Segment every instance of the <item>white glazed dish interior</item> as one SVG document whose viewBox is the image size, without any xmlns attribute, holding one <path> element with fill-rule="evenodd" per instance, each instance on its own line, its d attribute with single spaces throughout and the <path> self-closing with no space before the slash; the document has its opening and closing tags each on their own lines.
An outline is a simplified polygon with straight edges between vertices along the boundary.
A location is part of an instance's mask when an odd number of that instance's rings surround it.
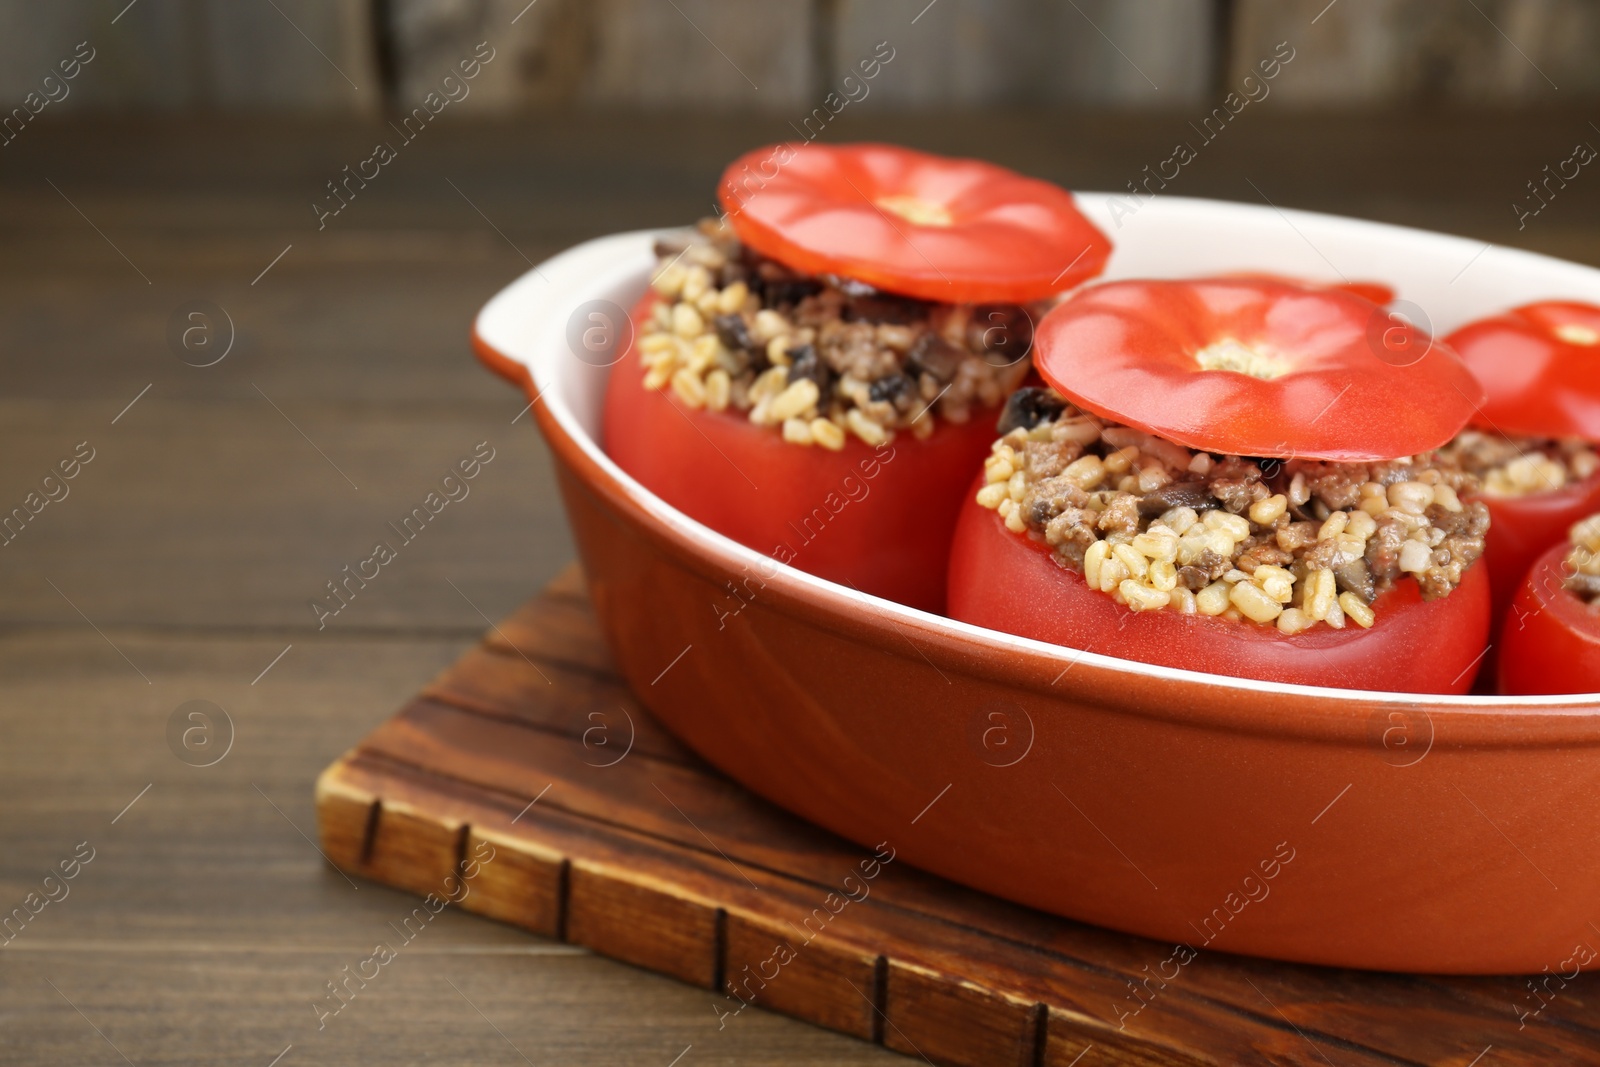
<svg viewBox="0 0 1600 1067">
<path fill-rule="evenodd" d="M 1326 282 L 1377 281 L 1393 287 L 1399 300 L 1421 308 L 1435 334 L 1441 336 L 1471 319 L 1537 300 L 1569 299 L 1600 303 L 1600 270 L 1545 256 L 1421 230 L 1309 212 L 1192 198 L 1158 197 L 1113 221 L 1110 194 L 1078 193 L 1079 208 L 1112 239 L 1115 248 L 1101 280 L 1141 277 L 1185 277 L 1259 271 Z M 612 462 L 599 446 L 602 402 L 609 369 L 576 359 L 566 337 L 573 311 L 587 301 L 607 300 L 628 309 L 643 291 L 654 260 L 652 243 L 665 229 L 618 234 L 588 241 L 539 264 L 493 297 L 478 314 L 474 330 L 485 344 L 528 369 L 544 406 L 564 430 L 658 522 L 706 546 L 735 572 L 742 566 L 775 566 L 772 560 L 694 521 L 644 488 Z M 873 597 L 779 564 L 787 579 L 819 589 L 862 610 L 946 628 L 970 639 L 1141 675 L 1199 680 L 1221 687 L 1342 699 L 1365 708 L 1377 700 L 1416 701 L 1419 695 L 1271 683 L 1176 669 L 1070 649 L 967 624 Z M 1428 702 L 1472 709 L 1523 707 L 1549 713 L 1593 714 L 1587 694 L 1551 697 L 1427 696 Z"/>
</svg>

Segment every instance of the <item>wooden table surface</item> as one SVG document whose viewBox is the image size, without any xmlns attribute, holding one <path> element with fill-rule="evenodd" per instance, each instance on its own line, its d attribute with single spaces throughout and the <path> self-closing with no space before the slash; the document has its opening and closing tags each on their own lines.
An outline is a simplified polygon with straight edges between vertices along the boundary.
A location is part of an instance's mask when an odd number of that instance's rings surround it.
<svg viewBox="0 0 1600 1067">
<path fill-rule="evenodd" d="M 0 550 L 0 918 L 0 1063 L 210 1064 L 387 1063 L 673 1063 L 773 1064 L 890 1062 L 887 1051 L 763 1012 L 719 1033 L 709 994 L 450 910 L 341 1016 L 319 1031 L 314 1005 L 346 964 L 354 967 L 413 905 L 405 895 L 343 878 L 314 849 L 313 777 L 573 557 L 543 449 L 517 397 L 470 359 L 466 329 L 479 303 L 538 259 L 594 234 L 690 219 L 707 209 L 719 166 L 741 149 L 786 133 L 774 118 L 602 117 L 431 127 L 320 232 L 310 205 L 344 166 L 368 157 L 379 126 L 129 116 L 114 122 L 37 122 L 0 154 L 0 509 L 22 506 L 58 462 L 91 448 L 94 458 Z M 1262 108 L 1209 144 L 1168 191 L 1326 210 L 1417 224 L 1600 263 L 1600 178 L 1583 171 L 1519 232 L 1511 204 L 1579 141 L 1600 141 L 1583 114 L 1284 117 Z M 1188 135 L 1185 116 L 882 115 L 838 122 L 838 138 L 879 137 L 996 159 L 1079 188 L 1119 188 Z M 484 441 L 495 459 L 322 630 L 308 604 Z M 223 307 L 236 335 L 226 358 L 204 369 L 179 361 L 166 337 L 173 313 L 195 299 Z M 198 699 L 226 710 L 212 737 L 221 758 L 208 767 L 169 737 L 176 709 Z M 71 881 L 45 881 L 51 869 L 93 851 Z"/>
</svg>

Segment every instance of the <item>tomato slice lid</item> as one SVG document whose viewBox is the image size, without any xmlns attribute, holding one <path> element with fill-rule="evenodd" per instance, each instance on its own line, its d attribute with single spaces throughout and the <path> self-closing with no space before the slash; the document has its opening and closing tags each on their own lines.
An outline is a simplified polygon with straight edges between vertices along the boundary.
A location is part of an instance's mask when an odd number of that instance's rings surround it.
<svg viewBox="0 0 1600 1067">
<path fill-rule="evenodd" d="M 1472 421 L 1475 426 L 1505 434 L 1550 437 L 1581 437 L 1591 441 L 1600 440 L 1600 307 L 1582 302 L 1552 301 L 1526 305 L 1464 325 L 1446 338 L 1484 387 L 1488 398 Z"/>
<path fill-rule="evenodd" d="M 1367 462 L 1417 454 L 1442 445 L 1461 429 L 1483 398 L 1482 389 L 1455 353 L 1391 312 L 1349 292 L 1263 278 L 1117 281 L 1095 286 L 1056 306 L 1036 328 L 1035 362 L 1044 379 L 1083 408 L 1194 449 L 1234 455 Z"/>
<path fill-rule="evenodd" d="M 1333 282 L 1321 282 L 1284 275 L 1265 272 L 1247 271 L 1229 273 L 1225 278 L 1237 280 L 1256 280 L 1282 282 L 1314 289 L 1334 289 L 1348 292 L 1380 305 L 1392 304 L 1396 295 L 1392 287 L 1383 282 L 1362 280 Z"/>
<path fill-rule="evenodd" d="M 944 157 L 885 144 L 827 145 L 812 143 L 772 145 L 743 155 L 727 168 L 719 185 L 719 198 L 736 233 L 747 246 L 804 274 L 837 274 L 890 292 L 946 303 L 1022 303 L 1043 300 L 1102 272 L 1112 245 L 1078 210 L 1071 192 L 983 161 Z"/>
</svg>

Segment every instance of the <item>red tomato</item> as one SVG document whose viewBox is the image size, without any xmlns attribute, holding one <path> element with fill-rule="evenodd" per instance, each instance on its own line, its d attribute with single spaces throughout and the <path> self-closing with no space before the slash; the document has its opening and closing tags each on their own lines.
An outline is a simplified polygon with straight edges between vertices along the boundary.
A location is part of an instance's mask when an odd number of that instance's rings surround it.
<svg viewBox="0 0 1600 1067">
<path fill-rule="evenodd" d="M 976 504 L 974 483 L 963 508 L 952 549 L 948 597 L 950 618 L 1065 646 L 1159 665 L 1276 682 L 1392 691 L 1458 694 L 1468 692 L 1487 638 L 1490 597 L 1482 566 L 1469 568 L 1462 583 L 1447 597 L 1423 602 L 1417 583 L 1405 580 L 1373 602 L 1378 621 L 1368 630 L 1349 622 L 1342 630 L 1319 626 L 1291 637 L 1262 624 L 1159 610 L 1135 612 L 1105 594 L 1089 588 L 1081 574 L 1060 566 L 1047 546 L 1007 529 L 997 513 Z"/>
<path fill-rule="evenodd" d="M 1484 393 L 1454 353 L 1365 299 L 1340 290 L 1314 289 L 1270 279 L 1131 281 L 1095 285 L 1059 305 L 1042 320 L 1036 331 L 1035 364 L 1057 390 L 1087 410 L 1195 449 L 1256 457 L 1302 457 L 1348 462 L 1385 460 L 1419 453 L 1446 443 L 1465 423 Z"/>
<path fill-rule="evenodd" d="M 1487 397 L 1472 424 L 1503 434 L 1548 437 L 1577 437 L 1600 442 L 1600 307 L 1576 302 L 1543 302 L 1524 306 L 1461 327 L 1446 338 L 1486 389 Z"/>
<path fill-rule="evenodd" d="M 1571 543 L 1564 541 L 1550 549 L 1537 560 L 1517 594 L 1504 626 L 1499 662 L 1499 691 L 1506 695 L 1600 693 L 1600 617 L 1563 586 Z"/>
<path fill-rule="evenodd" d="M 1392 302 L 1395 297 L 1394 289 L 1383 283 L 1375 282 L 1355 281 L 1329 286 L 1331 288 L 1344 291 L 1368 300 L 1377 305 L 1386 305 Z"/>
<path fill-rule="evenodd" d="M 820 577 L 914 607 L 942 613 L 949 548 L 963 492 L 994 441 L 996 410 L 979 411 L 964 425 L 939 420 L 933 435 L 920 441 L 905 431 L 876 450 L 851 435 L 840 452 L 785 442 L 776 428 L 756 426 L 741 412 L 687 408 L 670 390 L 646 391 L 636 350 L 631 349 L 612 369 L 604 401 L 602 446 L 617 464 L 655 494 L 690 517 L 747 546 Z M 636 323 L 652 301 L 648 296 L 634 312 Z"/>
<path fill-rule="evenodd" d="M 1515 497 L 1478 496 L 1489 508 L 1491 519 L 1484 558 L 1493 587 L 1496 628 L 1502 625 L 1507 611 L 1536 559 L 1552 545 L 1566 542 L 1570 527 L 1579 520 L 1600 510 L 1600 472 L 1585 481 L 1565 486 L 1558 490 Z"/>
<path fill-rule="evenodd" d="M 1069 191 L 982 161 L 943 157 L 885 144 L 807 145 L 778 144 L 750 152 L 729 165 L 719 186 L 719 198 L 738 237 L 748 246 L 806 275 L 832 274 L 867 283 L 882 290 L 947 303 L 1025 303 L 1048 298 L 1102 272 L 1111 247 L 1109 240 L 1080 213 Z"/>
<path fill-rule="evenodd" d="M 1483 429 L 1508 435 L 1552 438 L 1573 436 L 1600 442 L 1600 307 L 1582 303 L 1553 301 L 1531 304 L 1467 324 L 1446 338 L 1486 389 L 1487 399 L 1470 422 Z M 1479 496 L 1490 508 L 1492 522 L 1485 553 L 1494 587 L 1496 627 L 1501 626 L 1535 560 L 1552 545 L 1565 543 L 1569 527 L 1579 519 L 1600 509 L 1599 475 L 1555 491 L 1508 498 Z"/>
<path fill-rule="evenodd" d="M 1378 305 L 1387 305 L 1395 299 L 1395 291 L 1385 283 L 1369 281 L 1349 281 L 1327 284 L 1260 272 L 1239 272 L 1225 276 L 1230 279 L 1249 279 L 1282 282 L 1313 289 L 1322 288 L 1343 291 L 1361 297 Z"/>
</svg>

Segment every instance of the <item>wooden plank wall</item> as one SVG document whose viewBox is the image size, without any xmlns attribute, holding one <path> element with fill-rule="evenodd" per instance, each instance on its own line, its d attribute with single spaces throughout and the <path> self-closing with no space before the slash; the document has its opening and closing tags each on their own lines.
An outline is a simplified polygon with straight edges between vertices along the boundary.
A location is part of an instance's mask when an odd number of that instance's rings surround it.
<svg viewBox="0 0 1600 1067">
<path fill-rule="evenodd" d="M 484 42 L 493 51 L 460 107 L 485 112 L 561 107 L 682 108 L 806 114 L 831 89 L 868 108 L 1104 107 L 1183 110 L 1213 100 L 1288 41 L 1296 58 L 1273 87 L 1282 104 L 1312 108 L 1445 102 L 1543 107 L 1600 96 L 1600 3 L 1587 0 L 1177 0 L 533 0 L 131 0 L 0 0 L 0 105 L 17 105 L 84 40 L 96 54 L 61 106 L 137 109 L 311 109 L 334 113 L 371 113 L 388 104 L 415 104 Z M 869 84 L 844 82 L 882 43 L 894 57 Z"/>
<path fill-rule="evenodd" d="M 391 0 L 401 100 L 411 100 L 434 86 L 452 61 L 482 39 L 491 41 L 508 60 L 484 76 L 478 106 L 486 108 L 564 104 L 646 108 L 697 107 L 805 114 L 831 90 L 865 107 L 981 107 L 1077 103 L 1140 107 L 1177 106 L 1195 100 L 1208 89 L 1218 68 L 1212 0 L 933 0 L 578 0 L 457 0 Z M 861 63 L 892 56 L 871 81 L 860 79 Z"/>
<path fill-rule="evenodd" d="M 57 95 L 62 108 L 166 109 L 308 109 L 339 113 L 377 113 L 384 104 L 384 86 L 378 75 L 372 0 L 133 0 L 17 0 L 0 0 L 0 104 L 7 112 L 36 90 Z M 85 41 L 91 59 L 64 89 L 42 84 L 59 69 Z"/>
<path fill-rule="evenodd" d="M 1279 41 L 1289 41 L 1298 53 L 1275 87 L 1284 102 L 1318 107 L 1381 106 L 1385 104 L 1455 102 L 1469 105 L 1538 106 L 1574 103 L 1600 94 L 1600 4 L 1585 0 L 1339 0 L 1329 8 L 1327 0 L 1235 0 L 1230 68 L 1235 78 L 1241 77 Z"/>
</svg>

